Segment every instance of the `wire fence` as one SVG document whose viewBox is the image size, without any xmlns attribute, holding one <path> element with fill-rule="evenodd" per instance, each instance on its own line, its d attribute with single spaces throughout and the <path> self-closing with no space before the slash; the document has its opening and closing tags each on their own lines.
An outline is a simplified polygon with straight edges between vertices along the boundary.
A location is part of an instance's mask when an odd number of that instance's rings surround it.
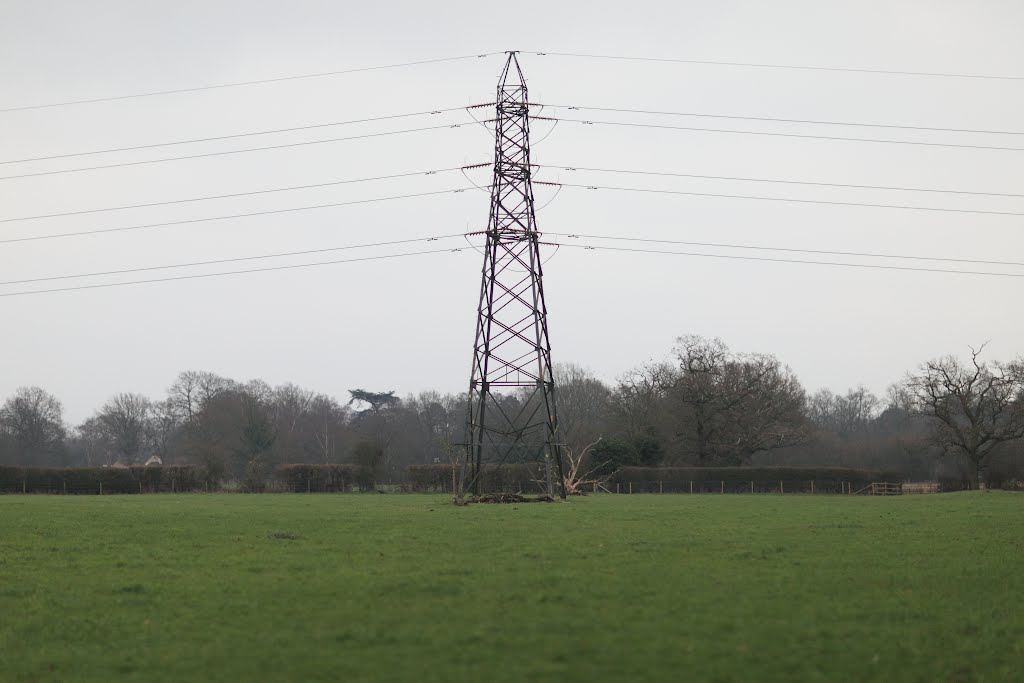
<svg viewBox="0 0 1024 683">
<path fill-rule="evenodd" d="M 765 480 L 717 480 L 588 482 L 575 487 L 580 494 L 610 494 L 615 495 L 650 494 L 769 494 L 848 495 L 901 495 L 905 486 L 913 486 L 909 493 L 939 492 L 939 488 L 936 482 L 909 484 L 897 481 L 874 482 L 801 480 L 793 479 Z M 521 481 L 507 483 L 490 492 L 499 493 L 539 494 L 547 492 L 544 481 Z M 409 492 L 453 493 L 452 485 L 436 485 L 412 488 L 407 484 L 391 485 L 396 491 Z"/>
<path fill-rule="evenodd" d="M 287 476 L 222 480 L 209 478 L 196 468 L 184 466 L 159 468 L 38 470 L 9 468 L 6 476 L 0 476 L 0 494 L 101 495 L 124 494 L 180 493 L 343 493 L 354 492 L 454 494 L 454 481 L 448 477 L 429 480 L 404 478 L 397 481 L 383 482 L 347 476 L 324 476 L 320 473 L 291 470 Z M 643 494 L 720 494 L 892 495 L 934 493 L 943 490 L 939 482 L 906 482 L 891 480 L 796 478 L 757 478 L 685 479 L 677 477 L 669 479 L 635 479 L 627 478 L 579 483 L 574 488 L 577 493 L 622 495 Z M 486 488 L 486 493 L 543 494 L 547 492 L 546 480 L 530 476 L 518 479 L 508 477 L 494 478 Z"/>
<path fill-rule="evenodd" d="M 613 484 L 592 484 L 590 488 L 591 493 L 604 492 L 618 494 L 790 494 L 841 494 L 898 495 L 902 492 L 903 482 L 871 482 L 865 485 L 861 482 L 849 481 L 785 480 L 722 480 L 661 481 L 617 482 Z"/>
</svg>

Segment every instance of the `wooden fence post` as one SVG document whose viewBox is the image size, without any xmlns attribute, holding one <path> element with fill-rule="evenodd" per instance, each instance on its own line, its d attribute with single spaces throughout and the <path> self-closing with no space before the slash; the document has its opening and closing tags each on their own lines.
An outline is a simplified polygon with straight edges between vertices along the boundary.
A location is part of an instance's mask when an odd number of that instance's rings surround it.
<svg viewBox="0 0 1024 683">
<path fill-rule="evenodd" d="M 632 482 L 629 482 L 628 485 L 628 490 L 629 494 L 631 494 L 633 493 L 632 486 Z"/>
<path fill-rule="evenodd" d="M 750 491 L 752 495 L 755 491 L 754 490 L 754 484 L 753 480 L 751 480 L 750 485 Z"/>
<path fill-rule="evenodd" d="M 659 493 L 662 494 L 663 494 L 663 481 L 659 480 Z"/>
<path fill-rule="evenodd" d="M 811 483 L 811 494 L 814 494 L 814 481 L 812 478 Z"/>
<path fill-rule="evenodd" d="M 721 480 L 721 482 L 720 493 L 724 494 L 724 480 Z"/>
<path fill-rule="evenodd" d="M 102 480 L 100 480 L 99 485 L 99 495 L 102 495 L 103 493 L 103 489 Z"/>
<path fill-rule="evenodd" d="M 783 482 L 784 481 L 780 480 L 780 493 L 784 493 L 784 487 Z"/>
<path fill-rule="evenodd" d="M 620 483 L 617 482 L 616 485 L 616 492 L 617 494 L 620 493 Z"/>
<path fill-rule="evenodd" d="M 593 493 L 595 493 L 596 495 L 598 486 L 597 481 L 593 482 Z"/>
<path fill-rule="evenodd" d="M 689 485 L 689 491 L 692 495 L 693 491 L 693 482 L 694 481 L 690 480 Z"/>
</svg>

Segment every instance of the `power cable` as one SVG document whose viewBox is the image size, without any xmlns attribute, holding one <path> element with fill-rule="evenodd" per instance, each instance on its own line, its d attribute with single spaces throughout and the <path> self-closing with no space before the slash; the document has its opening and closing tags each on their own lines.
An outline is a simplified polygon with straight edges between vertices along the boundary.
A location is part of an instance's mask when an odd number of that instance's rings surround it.
<svg viewBox="0 0 1024 683">
<path fill-rule="evenodd" d="M 606 186 L 561 183 L 546 181 L 533 181 L 537 185 L 559 186 L 595 190 L 608 190 L 705 197 L 783 202 L 820 205 L 851 206 L 874 208 L 928 211 L 954 213 L 1013 216 L 1024 216 L 1024 212 L 1003 211 L 949 208 L 907 205 L 895 205 L 859 202 L 852 202 L 774 197 L 751 195 L 739 195 L 699 192 Z"/>
<path fill-rule="evenodd" d="M 180 268 L 212 265 L 304 255 L 386 246 L 390 246 L 420 242 L 429 242 L 464 236 L 460 234 L 442 235 L 373 243 L 332 247 L 241 257 L 228 258 L 175 264 L 76 274 L 63 275 L 4 281 L 0 281 L 0 286 L 6 286 L 47 281 L 114 275 Z"/>
<path fill-rule="evenodd" d="M 341 180 L 304 185 L 275 188 L 217 195 L 206 196 L 120 206 L 11 218 L 0 219 L 0 223 L 34 220 L 40 219 L 151 207 L 257 195 L 318 188 L 332 186 L 427 175 L 432 175 L 448 172 L 462 170 L 463 166 L 422 171 L 410 172 L 365 178 Z"/>
<path fill-rule="evenodd" d="M 1016 267 L 1024 267 L 1024 262 L 938 257 L 931 257 L 916 255 L 839 251 L 785 247 L 774 247 L 758 245 L 670 240 L 647 238 L 571 233 L 559 233 L 545 232 L 544 235 L 553 235 L 558 237 L 592 239 L 663 244 L 672 244 L 705 247 L 803 253 L 811 254 L 911 260 L 1007 266 Z"/>
<path fill-rule="evenodd" d="M 185 156 L 127 162 L 87 167 L 21 174 L 8 176 L 0 176 L 0 181 L 21 178 L 60 174 L 149 164 L 203 158 L 296 147 L 379 137 L 444 129 L 454 129 L 472 125 L 467 123 L 456 123 L 443 125 L 359 135 L 319 140 L 290 143 L 253 148 L 189 155 Z"/>
<path fill-rule="evenodd" d="M 671 177 L 767 183 L 877 190 L 918 192 L 999 197 L 1024 198 L 1024 194 L 1018 193 L 1009 193 L 987 192 L 932 188 L 866 185 L 765 178 L 758 178 L 650 171 L 623 169 L 613 169 L 545 164 L 538 164 L 535 166 L 570 171 L 578 171 Z"/>
<path fill-rule="evenodd" d="M 137 230 L 207 222 L 310 210 L 380 202 L 394 200 L 463 192 L 473 188 L 459 188 L 436 191 L 333 203 L 253 212 L 156 223 L 53 234 L 0 239 L 0 244 L 7 243 L 32 241 Z"/>
<path fill-rule="evenodd" d="M 465 106 L 425 111 L 373 117 L 368 118 L 291 127 L 184 140 L 87 151 L 28 158 L 0 161 L 0 165 L 51 160 L 57 159 L 146 149 L 240 138 L 283 133 L 372 122 L 441 114 L 456 111 L 465 111 Z"/>
<path fill-rule="evenodd" d="M 644 57 L 613 55 L 585 54 L 557 52 L 521 52 L 521 54 L 613 60 L 688 64 L 771 69 L 855 73 L 887 75 L 914 76 L 971 79 L 1004 80 L 1017 81 L 1024 80 L 1023 76 L 1014 76 L 941 72 L 930 72 L 895 70 L 855 68 L 829 67 L 801 65 L 722 61 Z"/>
<path fill-rule="evenodd" d="M 859 268 L 968 275 L 1024 278 L 1024 274 L 1004 273 L 984 271 L 970 271 L 872 264 L 863 264 L 729 255 L 614 247 L 568 243 L 544 243 L 551 246 L 618 252 L 685 256 L 733 260 Z M 10 297 L 69 291 L 115 287 L 154 283 L 297 269 L 356 262 L 381 260 L 428 254 L 461 252 L 463 247 L 432 250 L 319 262 L 257 268 L 243 270 L 178 276 L 123 282 L 86 285 L 8 293 L 0 293 L 0 297 Z M 403 240 L 375 245 L 353 245 L 338 248 L 233 259 L 139 269 L 134 271 L 208 264 L 259 258 L 268 258 L 339 249 L 349 249 L 407 242 Z M 433 238 L 422 238 L 407 241 L 418 241 L 460 236 L 450 235 Z M 65 276 L 66 277 L 84 277 L 87 275 Z M 115 273 L 132 271 L 110 271 Z"/>
<path fill-rule="evenodd" d="M 704 132 L 806 139 L 905 145 L 952 148 L 1009 151 L 1024 151 L 1024 148 L 989 145 L 981 145 L 902 140 L 815 135 L 809 134 L 742 130 L 730 129 L 714 129 L 699 127 L 675 126 L 667 125 L 575 119 L 543 117 L 534 117 L 534 119 L 563 121 L 585 125 L 601 125 L 626 127 Z"/>
<path fill-rule="evenodd" d="M 565 243 L 551 243 L 549 244 L 592 250 L 599 250 L 619 252 L 672 255 L 748 261 L 829 266 L 838 267 L 891 270 L 968 275 L 1024 278 L 1024 274 L 981 271 L 972 271 L 926 268 L 922 267 L 867 264 L 790 259 L 720 254 L 713 254 L 659 250 L 601 246 Z"/>
<path fill-rule="evenodd" d="M 933 127 L 914 125 L 881 124 L 858 122 L 803 119 L 714 114 L 690 112 L 679 112 L 605 107 L 593 107 L 574 105 L 568 105 L 534 104 L 530 106 L 542 106 L 554 109 L 561 109 L 573 111 L 592 111 L 685 117 L 789 123 L 876 128 L 982 134 L 1017 135 L 1024 135 L 1024 131 L 1018 131 Z"/>
<path fill-rule="evenodd" d="M 169 90 L 157 91 L 88 99 L 57 102 L 0 109 L 0 113 L 75 105 L 109 101 L 148 97 L 254 85 L 323 77 L 439 63 L 482 58 L 501 53 L 484 53 L 482 54 L 461 56 L 357 68 L 255 80 L 234 82 Z"/>
<path fill-rule="evenodd" d="M 177 276 L 124 282 L 74 286 L 21 292 L 0 293 L 0 298 L 42 294 L 69 291 L 105 288 L 162 282 L 218 277 L 263 272 L 290 270 L 346 263 L 391 259 L 429 254 L 459 252 L 462 248 L 440 249 L 386 255 L 362 257 L 358 258 L 279 266 L 272 266 L 234 271 Z"/>
</svg>

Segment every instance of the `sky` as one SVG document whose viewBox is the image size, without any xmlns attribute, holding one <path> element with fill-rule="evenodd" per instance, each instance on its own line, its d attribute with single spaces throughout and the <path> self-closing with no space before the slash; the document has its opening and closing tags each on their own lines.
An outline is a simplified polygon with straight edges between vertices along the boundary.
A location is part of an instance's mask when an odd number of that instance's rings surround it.
<svg viewBox="0 0 1024 683">
<path fill-rule="evenodd" d="M 491 102 L 506 50 L 518 50 L 533 102 L 548 105 L 541 115 L 598 121 L 782 133 L 776 136 L 535 120 L 533 158 L 541 165 L 1024 195 L 1024 44 L 1019 39 L 1024 6 L 1012 1 L 589 2 L 447 3 L 0 1 L 0 110 L 0 144 L 0 399 L 29 384 L 43 387 L 63 401 L 68 422 L 79 423 L 116 392 L 138 392 L 159 400 L 180 371 L 200 368 L 242 381 L 293 382 L 346 400 L 348 389 L 461 392 L 468 386 L 481 260 L 461 235 L 487 225 L 489 171 L 444 171 L 491 160 L 490 134 L 459 107 Z M 609 382 L 642 362 L 664 358 L 681 334 L 721 337 L 736 351 L 771 353 L 793 368 L 808 390 L 865 386 L 878 393 L 923 361 L 988 341 L 987 357 L 1007 360 L 1024 352 L 1024 318 L 1018 313 L 1024 279 L 598 250 L 549 247 L 545 284 L 554 361 L 579 363 Z M 575 188 L 536 187 L 539 226 L 551 242 L 574 242 L 566 234 L 1024 263 L 1024 198 L 798 185 L 542 168 L 537 179 L 592 186 L 1003 212 L 985 214 Z M 889 259 L 575 238 L 575 243 L 714 254 L 1024 274 L 1024 266 Z M 1013 76 L 1017 80 L 904 75 L 569 57 L 550 52 L 877 70 Z M 447 58 L 467 59 L 191 92 L 31 109 L 20 107 Z M 237 275 L 24 295 L 28 291 L 427 251 L 438 253 Z M 443 113 L 112 153 L 13 163 L 17 160 L 447 109 Z M 10 219 L 409 173 L 406 177 L 231 198 L 28 220 Z M 995 134 L 557 109 L 554 105 L 991 131 Z M 35 282 L 15 281 L 399 241 L 415 242 L 240 262 Z M 6 240 L 340 203 L 333 207 L 40 240 Z M 29 174 L 355 136 L 360 139 L 66 173 Z M 961 147 L 819 139 L 849 137 L 965 145 Z"/>
</svg>

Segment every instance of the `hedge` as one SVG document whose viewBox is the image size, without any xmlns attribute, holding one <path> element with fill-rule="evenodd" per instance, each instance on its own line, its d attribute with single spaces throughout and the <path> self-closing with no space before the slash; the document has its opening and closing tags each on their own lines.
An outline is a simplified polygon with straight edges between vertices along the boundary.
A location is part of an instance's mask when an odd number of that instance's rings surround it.
<svg viewBox="0 0 1024 683">
<path fill-rule="evenodd" d="M 368 468 L 350 464 L 285 464 L 278 468 L 277 475 L 288 491 L 299 493 L 316 492 L 349 492 L 354 485 L 363 491 L 375 489 L 375 482 L 372 470 Z"/>
<path fill-rule="evenodd" d="M 957 475 L 943 475 L 938 477 L 938 492 L 954 492 L 976 488 L 977 484 L 973 483 L 965 476 Z"/>
<path fill-rule="evenodd" d="M 855 493 L 875 482 L 902 483 L 903 475 L 897 472 L 892 472 L 839 468 L 767 467 L 669 467 L 659 468 L 625 467 L 613 475 L 604 486 L 613 490 L 617 484 L 619 492 L 629 486 L 633 492 L 724 492 L 728 493 L 773 492 Z"/>
<path fill-rule="evenodd" d="M 543 463 L 517 463 L 501 465 L 485 465 L 481 474 L 479 487 L 481 492 L 505 492 L 544 491 L 545 469 Z M 434 491 L 452 493 L 453 464 L 432 464 L 430 465 L 413 465 L 405 468 L 402 485 L 404 490 L 420 492 Z"/>
<path fill-rule="evenodd" d="M 87 467 L 83 468 L 41 468 L 0 466 L 0 493 L 99 494 L 115 494 L 204 491 L 213 488 L 207 481 L 202 468 L 190 465 L 153 467 L 135 466 L 124 468 Z"/>
</svg>

